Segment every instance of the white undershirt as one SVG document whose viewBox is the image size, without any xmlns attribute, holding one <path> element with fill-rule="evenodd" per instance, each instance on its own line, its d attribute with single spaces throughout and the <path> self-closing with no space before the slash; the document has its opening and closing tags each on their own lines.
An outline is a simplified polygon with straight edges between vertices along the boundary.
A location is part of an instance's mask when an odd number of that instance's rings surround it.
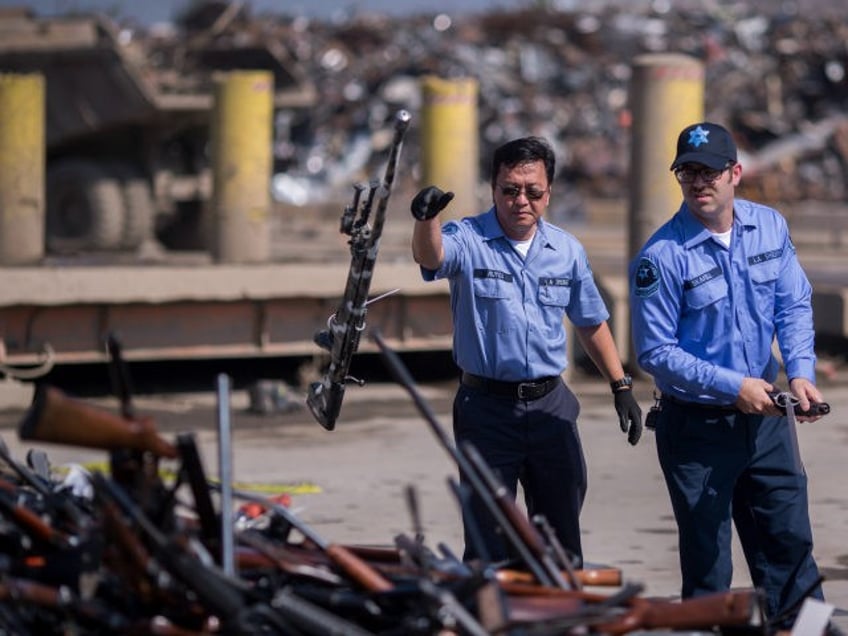
<svg viewBox="0 0 848 636">
<path fill-rule="evenodd" d="M 713 232 L 712 235 L 726 247 L 729 248 L 731 240 L 732 232 L 732 228 L 727 231 L 719 233 Z"/>
<path fill-rule="evenodd" d="M 529 239 L 520 241 L 507 238 L 509 241 L 522 258 L 525 259 L 529 250 L 531 244 L 533 240 L 533 236 Z"/>
</svg>

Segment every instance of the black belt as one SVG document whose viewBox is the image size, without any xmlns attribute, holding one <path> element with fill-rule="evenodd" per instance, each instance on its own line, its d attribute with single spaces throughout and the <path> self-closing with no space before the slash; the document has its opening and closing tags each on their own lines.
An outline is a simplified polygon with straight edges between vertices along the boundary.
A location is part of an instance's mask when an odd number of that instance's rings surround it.
<svg viewBox="0 0 848 636">
<path fill-rule="evenodd" d="M 552 391 L 561 381 L 560 376 L 554 376 L 519 382 L 514 382 L 495 380 L 463 372 L 461 378 L 462 385 L 496 395 L 521 400 L 533 400 L 543 397 Z"/>
<path fill-rule="evenodd" d="M 742 413 L 735 405 L 716 405 L 685 401 L 669 395 L 663 395 L 660 400 L 672 404 L 685 408 L 694 409 L 711 412 L 728 414 L 731 413 Z"/>
</svg>

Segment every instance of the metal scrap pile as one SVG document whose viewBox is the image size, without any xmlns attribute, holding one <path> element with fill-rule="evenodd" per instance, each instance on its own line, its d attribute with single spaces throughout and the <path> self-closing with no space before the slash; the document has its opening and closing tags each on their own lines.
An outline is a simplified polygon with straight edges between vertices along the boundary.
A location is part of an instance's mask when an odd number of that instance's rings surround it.
<svg viewBox="0 0 848 636">
<path fill-rule="evenodd" d="M 0 446 L 0 542 L 3 556 L 0 571 L 0 634 L 78 634 L 245 635 L 406 634 L 619 634 L 654 629 L 743 634 L 769 634 L 757 590 L 737 590 L 679 602 L 644 597 L 640 584 L 623 584 L 616 568 L 575 569 L 560 545 L 519 514 L 503 515 L 498 523 L 517 548 L 515 560 L 505 563 L 461 562 L 446 545 L 431 550 L 417 526 L 413 537 L 402 533 L 384 547 L 334 544 L 321 537 L 282 503 L 229 487 L 225 466 L 217 483 L 207 479 L 193 433 L 182 433 L 172 443 L 159 434 L 152 419 L 133 415 L 129 393 L 121 389 L 121 415 L 70 397 L 48 385 L 40 385 L 18 429 L 21 440 L 100 449 L 109 452 L 110 474 L 77 470 L 59 482 L 44 451 L 29 451 L 25 465 Z M 494 475 L 468 448 L 451 449 L 472 484 L 483 479 L 492 498 L 504 494 Z M 219 418 L 226 423 L 226 385 L 219 384 Z M 161 476 L 166 462 L 174 464 L 174 479 Z M 248 502 L 234 513 L 233 498 Z M 120 369 L 119 349 L 110 371 Z M 615 589 L 604 591 L 586 589 L 605 585 Z M 221 434 L 221 447 L 230 442 Z"/>
<path fill-rule="evenodd" d="M 281 172 L 303 176 L 301 201 L 329 186 L 346 185 L 360 175 L 379 143 L 375 138 L 397 107 L 416 111 L 420 106 L 418 79 L 425 74 L 479 79 L 482 174 L 486 176 L 491 149 L 510 138 L 528 133 L 544 135 L 556 144 L 561 178 L 588 196 L 620 197 L 626 194 L 629 134 L 627 98 L 634 55 L 669 52 L 692 55 L 706 64 L 706 117 L 727 123 L 736 133 L 748 167 L 747 184 L 771 199 L 844 200 L 848 171 L 848 128 L 844 114 L 848 90 L 848 24 L 821 11 L 800 13 L 794 3 L 692 3 L 670 10 L 671 3 L 626 3 L 624 10 L 608 3 L 594 11 L 535 8 L 458 17 L 441 14 L 400 18 L 351 13 L 326 22 L 274 15 L 242 19 L 235 32 L 222 32 L 214 37 L 257 37 L 282 43 L 316 85 L 321 96 L 314 108 L 278 116 L 277 156 Z M 407 161 L 413 164 L 417 151 L 407 152 Z"/>
</svg>

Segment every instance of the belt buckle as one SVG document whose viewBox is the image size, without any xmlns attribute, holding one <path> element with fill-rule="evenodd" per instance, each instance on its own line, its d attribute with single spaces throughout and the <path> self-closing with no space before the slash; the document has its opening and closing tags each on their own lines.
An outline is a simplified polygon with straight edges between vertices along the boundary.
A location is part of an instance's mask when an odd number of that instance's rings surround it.
<svg viewBox="0 0 848 636">
<path fill-rule="evenodd" d="M 535 389 L 535 385 L 532 383 L 523 382 L 518 384 L 517 388 L 517 392 L 518 398 L 522 400 L 526 400 L 533 399 L 533 390 Z"/>
</svg>

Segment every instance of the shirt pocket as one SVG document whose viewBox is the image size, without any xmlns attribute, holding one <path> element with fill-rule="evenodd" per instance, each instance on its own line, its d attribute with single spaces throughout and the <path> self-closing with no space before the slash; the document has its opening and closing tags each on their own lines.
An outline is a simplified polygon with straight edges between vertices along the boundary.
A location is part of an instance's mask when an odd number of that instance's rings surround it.
<svg viewBox="0 0 848 636">
<path fill-rule="evenodd" d="M 562 322 L 571 298 L 571 289 L 570 285 L 540 285 L 537 295 L 539 314 L 544 324 L 544 332 L 547 337 L 555 338 L 562 333 Z"/>
<path fill-rule="evenodd" d="M 538 300 L 541 305 L 557 307 L 564 309 L 569 305 L 571 293 L 571 285 L 540 285 L 538 293 Z"/>
<path fill-rule="evenodd" d="M 750 266 L 750 276 L 756 301 L 756 305 L 762 315 L 770 318 L 773 314 L 776 284 L 779 274 L 781 261 L 776 259 Z"/>
<path fill-rule="evenodd" d="M 691 310 L 698 311 L 703 310 L 727 298 L 728 292 L 727 284 L 724 278 L 718 277 L 706 282 L 686 291 L 686 304 Z"/>
<path fill-rule="evenodd" d="M 513 283 L 496 278 L 478 278 L 473 280 L 473 289 L 479 322 L 479 327 L 487 332 L 505 333 L 516 329 L 514 313 L 511 309 L 512 305 L 511 300 Z"/>
</svg>

